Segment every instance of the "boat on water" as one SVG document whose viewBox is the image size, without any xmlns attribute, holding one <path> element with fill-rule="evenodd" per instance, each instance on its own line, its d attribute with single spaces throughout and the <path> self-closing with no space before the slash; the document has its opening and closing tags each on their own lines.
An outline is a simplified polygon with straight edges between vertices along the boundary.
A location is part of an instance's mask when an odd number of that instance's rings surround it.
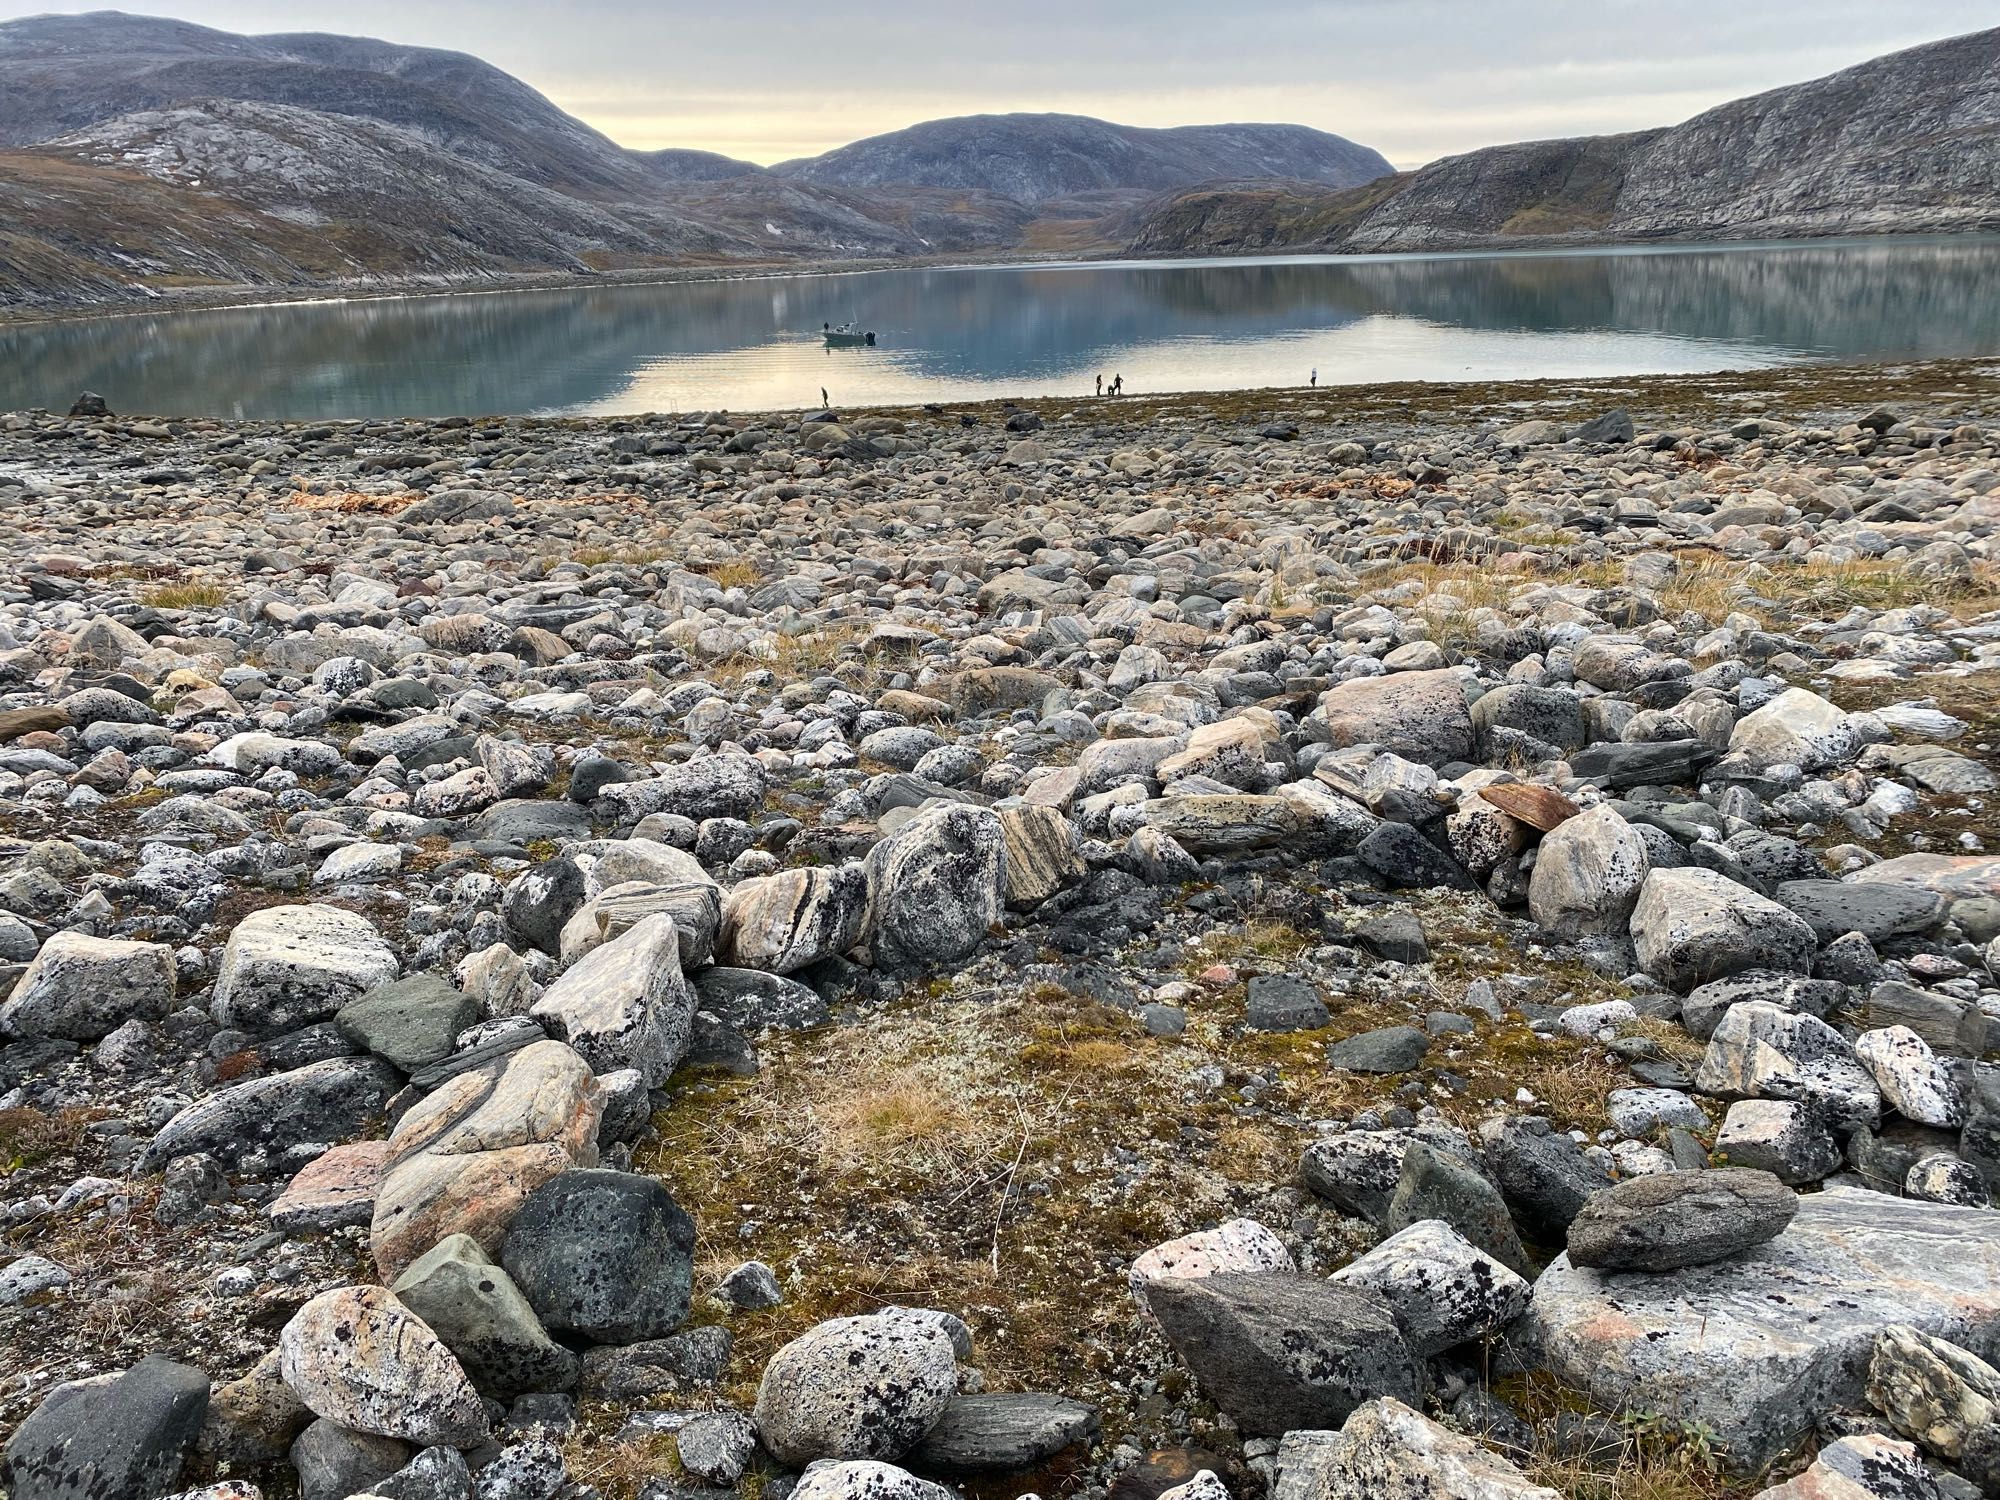
<svg viewBox="0 0 2000 1500">
<path fill-rule="evenodd" d="M 823 334 L 827 347 L 873 347 L 876 342 L 876 334 L 872 331 L 862 331 L 855 324 L 849 323 L 836 327 L 830 324 L 823 324 Z"/>
</svg>

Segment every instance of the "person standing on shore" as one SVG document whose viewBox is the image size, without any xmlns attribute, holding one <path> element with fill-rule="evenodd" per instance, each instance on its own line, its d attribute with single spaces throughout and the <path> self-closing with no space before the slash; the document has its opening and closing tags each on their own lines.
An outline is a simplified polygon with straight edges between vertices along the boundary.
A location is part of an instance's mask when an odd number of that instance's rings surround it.
<svg viewBox="0 0 2000 1500">
<path fill-rule="evenodd" d="M 1104 378 L 1101 373 L 1096 376 L 1096 395 L 1101 398 L 1104 393 Z"/>
<path fill-rule="evenodd" d="M 1110 394 L 1114 396 L 1123 396 L 1123 382 L 1122 373 L 1114 375 L 1110 390 Z"/>
<path fill-rule="evenodd" d="M 1315 366 L 1311 372 L 1309 379 L 1309 387 L 1316 388 L 1317 383 L 1317 370 Z"/>
</svg>

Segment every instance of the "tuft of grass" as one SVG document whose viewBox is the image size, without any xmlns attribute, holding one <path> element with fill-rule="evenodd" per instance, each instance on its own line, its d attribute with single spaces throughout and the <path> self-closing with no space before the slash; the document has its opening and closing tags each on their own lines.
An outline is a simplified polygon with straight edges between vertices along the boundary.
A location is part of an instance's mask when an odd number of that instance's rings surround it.
<svg viewBox="0 0 2000 1500">
<path fill-rule="evenodd" d="M 565 1463 L 572 1484 L 593 1486 L 606 1500 L 637 1500 L 652 1480 L 677 1477 L 681 1472 L 673 1439 L 664 1433 L 620 1440 L 613 1436 L 591 1435 L 589 1424 L 580 1424 L 561 1446 Z"/>
<path fill-rule="evenodd" d="M 141 602 L 155 608 L 184 610 L 202 608 L 219 608 L 228 602 L 230 592 L 220 585 L 211 583 L 162 584 L 141 594 Z"/>
<path fill-rule="evenodd" d="M 966 1135 L 975 1125 L 968 1115 L 966 1102 L 914 1066 L 905 1066 L 882 1076 L 834 1086 L 810 1111 L 820 1157 L 828 1167 L 847 1169 L 928 1154 Z"/>
<path fill-rule="evenodd" d="M 725 589 L 736 587 L 750 589 L 763 582 L 764 576 L 760 570 L 746 561 L 738 560 L 719 565 L 705 570 L 714 582 Z"/>
<path fill-rule="evenodd" d="M 106 1116 L 107 1111 L 82 1108 L 66 1108 L 51 1112 L 28 1106 L 0 1110 L 0 1169 L 13 1170 L 42 1163 L 56 1157 L 75 1155 L 82 1143 L 87 1125 Z"/>
</svg>

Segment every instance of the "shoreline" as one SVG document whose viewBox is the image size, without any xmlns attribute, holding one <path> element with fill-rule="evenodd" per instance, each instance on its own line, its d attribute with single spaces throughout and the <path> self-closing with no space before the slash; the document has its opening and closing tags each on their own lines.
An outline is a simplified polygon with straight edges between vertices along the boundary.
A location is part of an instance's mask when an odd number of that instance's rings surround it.
<svg viewBox="0 0 2000 1500">
<path fill-rule="evenodd" d="M 1267 259 L 1348 260 L 1634 252 L 1694 252 L 1794 245 L 1803 248 L 1882 241 L 1947 240 L 2000 236 L 2000 225 L 1954 231 L 1929 228 L 1861 233 L 1732 234 L 1726 230 L 1647 238 L 1560 235 L 1518 236 L 1499 244 L 1488 238 L 1468 238 L 1401 250 L 1351 250 L 1332 245 L 1231 247 L 1192 252 L 1151 252 L 1115 245 L 1039 253 L 1017 250 L 860 259 L 691 263 L 580 274 L 559 271 L 499 273 L 483 277 L 435 278 L 416 277 L 292 287 L 235 285 L 184 289 L 84 306 L 0 306 L 0 329 L 186 312 L 233 310 L 268 306 L 403 300 L 597 288 L 653 286 L 865 274 L 906 270 L 1020 268 L 1108 262 L 1170 264 Z"/>
</svg>

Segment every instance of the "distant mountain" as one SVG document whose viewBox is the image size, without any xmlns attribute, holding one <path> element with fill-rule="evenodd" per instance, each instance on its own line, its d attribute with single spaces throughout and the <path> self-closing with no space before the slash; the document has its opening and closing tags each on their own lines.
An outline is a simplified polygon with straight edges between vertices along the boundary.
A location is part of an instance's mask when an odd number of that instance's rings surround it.
<svg viewBox="0 0 2000 1500">
<path fill-rule="evenodd" d="M 1379 153 L 1338 136 L 1298 126 L 1249 124 L 1147 129 L 1062 114 L 1009 114 L 946 118 L 857 142 L 817 157 L 785 162 L 771 169 L 775 175 L 822 184 L 864 189 L 896 185 L 988 190 L 1030 204 L 1103 190 L 1160 191 L 1214 179 L 1260 177 L 1304 180 L 1342 188 L 1364 183 L 1394 170 Z"/>
<path fill-rule="evenodd" d="M 759 165 L 710 152 L 685 149 L 665 149 L 631 154 L 648 172 L 662 182 L 714 182 L 749 176 L 764 176 L 767 170 Z"/>
<path fill-rule="evenodd" d="M 2000 226 L 2000 28 L 1898 52 L 1824 78 L 1724 104 L 1675 127 L 1618 135 L 1500 146 L 1445 159 L 1417 171 L 1340 194 L 1263 185 L 1185 190 L 1167 195 L 1141 215 L 1129 239 L 1135 252 L 1177 254 L 1301 248 L 1398 251 L 1574 241 L 1761 237 L 1952 230 Z"/>
<path fill-rule="evenodd" d="M 0 25 L 0 145 L 29 145 L 83 130 L 119 116 L 209 99 L 253 101 L 379 121 L 415 132 L 443 151 L 509 172 L 530 182 L 591 191 L 636 190 L 648 183 L 645 168 L 626 151 L 509 75 L 466 54 L 329 35 L 240 36 L 178 21 L 111 12 L 33 17 Z"/>
</svg>

